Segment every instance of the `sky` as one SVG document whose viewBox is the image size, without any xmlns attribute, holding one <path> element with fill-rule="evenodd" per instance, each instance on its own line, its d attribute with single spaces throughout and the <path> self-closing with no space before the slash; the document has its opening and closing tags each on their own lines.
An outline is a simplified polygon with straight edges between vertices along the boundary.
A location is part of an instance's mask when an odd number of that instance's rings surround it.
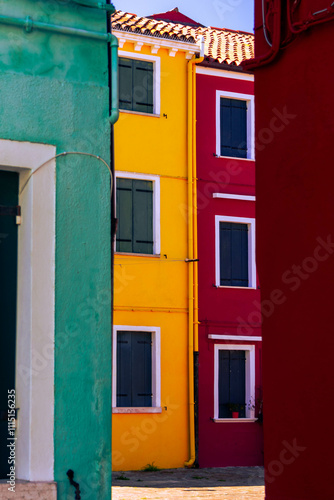
<svg viewBox="0 0 334 500">
<path fill-rule="evenodd" d="M 208 0 L 204 2 L 199 0 L 114 0 L 113 2 L 116 8 L 120 10 L 136 14 L 140 16 L 146 16 L 171 10 L 177 7 L 185 15 L 206 26 L 217 27 L 250 32 L 253 32 L 254 20 L 254 0 Z"/>
</svg>

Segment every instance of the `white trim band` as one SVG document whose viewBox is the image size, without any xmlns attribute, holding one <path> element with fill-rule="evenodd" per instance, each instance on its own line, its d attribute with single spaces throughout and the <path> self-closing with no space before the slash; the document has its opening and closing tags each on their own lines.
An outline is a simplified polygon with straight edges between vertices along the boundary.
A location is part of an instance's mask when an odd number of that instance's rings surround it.
<svg viewBox="0 0 334 500">
<path fill-rule="evenodd" d="M 113 407 L 112 409 L 112 413 L 119 414 L 137 414 L 148 413 L 153 414 L 158 413 L 162 413 L 162 407 Z"/>
<path fill-rule="evenodd" d="M 208 337 L 209 339 L 220 340 L 242 341 L 247 341 L 251 342 L 256 341 L 262 341 L 262 336 L 247 336 L 229 335 L 209 334 Z"/>
<path fill-rule="evenodd" d="M 173 57 L 177 51 L 181 51 L 185 53 L 186 59 L 191 59 L 195 53 L 200 52 L 200 48 L 197 43 L 192 43 L 161 38 L 153 37 L 146 35 L 135 34 L 119 30 L 113 29 L 113 34 L 118 38 L 119 42 L 119 47 L 121 50 L 126 42 L 134 43 L 135 47 L 135 50 L 141 50 L 144 45 L 151 47 L 151 51 L 154 55 L 158 52 L 159 48 L 165 48 L 169 50 L 169 55 Z"/>
<path fill-rule="evenodd" d="M 215 418 L 212 420 L 216 423 L 253 423 L 257 421 L 259 419 L 255 418 L 231 418 L 221 419 Z"/>
<path fill-rule="evenodd" d="M 198 66 L 196 66 L 196 73 L 202 75 L 220 77 L 248 81 L 254 82 L 254 75 L 238 72 L 218 69 L 214 68 L 210 68 Z"/>
<path fill-rule="evenodd" d="M 214 198 L 227 199 L 231 199 L 245 201 L 256 201 L 256 197 L 255 196 L 243 195 L 234 194 L 220 193 L 213 193 L 212 196 Z"/>
</svg>

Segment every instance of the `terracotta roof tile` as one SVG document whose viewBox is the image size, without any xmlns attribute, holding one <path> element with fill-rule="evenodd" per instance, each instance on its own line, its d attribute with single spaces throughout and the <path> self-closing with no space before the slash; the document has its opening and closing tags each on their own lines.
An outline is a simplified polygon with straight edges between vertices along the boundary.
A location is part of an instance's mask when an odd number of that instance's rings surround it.
<svg viewBox="0 0 334 500">
<path fill-rule="evenodd" d="M 205 57 L 209 60 L 232 65 L 240 65 L 243 60 L 254 58 L 254 35 L 250 33 L 207 27 L 195 27 L 142 17 L 120 11 L 116 11 L 111 18 L 112 28 L 116 30 L 144 35 L 148 36 L 192 43 L 197 43 L 200 36 L 204 36 Z"/>
</svg>

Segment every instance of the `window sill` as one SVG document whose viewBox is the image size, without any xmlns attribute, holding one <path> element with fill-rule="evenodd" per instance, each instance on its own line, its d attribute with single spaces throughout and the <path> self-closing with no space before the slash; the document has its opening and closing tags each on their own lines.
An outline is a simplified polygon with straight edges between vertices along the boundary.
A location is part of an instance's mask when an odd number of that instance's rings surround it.
<svg viewBox="0 0 334 500">
<path fill-rule="evenodd" d="M 234 289 L 251 290 L 257 290 L 257 288 L 255 287 L 249 287 L 233 286 L 226 286 L 216 285 L 216 288 L 223 289 Z"/>
<path fill-rule="evenodd" d="M 150 117 L 159 118 L 162 116 L 159 114 L 151 113 L 147 113 L 135 111 L 129 110 L 125 110 L 119 109 L 120 113 L 132 114 L 137 115 Z"/>
<path fill-rule="evenodd" d="M 135 256 L 141 257 L 160 258 L 161 256 L 161 254 L 148 254 L 140 253 L 122 252 L 117 252 L 116 250 L 115 255 L 116 256 L 126 256 L 137 257 Z"/>
<path fill-rule="evenodd" d="M 219 159 L 235 160 L 240 161 L 238 160 L 242 161 L 255 162 L 255 158 L 248 158 L 232 157 L 216 155 L 215 157 Z"/>
<path fill-rule="evenodd" d="M 112 409 L 112 413 L 131 414 L 155 413 L 162 413 L 162 407 L 113 407 Z"/>
<path fill-rule="evenodd" d="M 259 419 L 255 418 L 226 418 L 218 419 L 220 418 L 215 419 L 214 417 L 213 421 L 216 423 L 253 423 L 257 421 Z"/>
</svg>

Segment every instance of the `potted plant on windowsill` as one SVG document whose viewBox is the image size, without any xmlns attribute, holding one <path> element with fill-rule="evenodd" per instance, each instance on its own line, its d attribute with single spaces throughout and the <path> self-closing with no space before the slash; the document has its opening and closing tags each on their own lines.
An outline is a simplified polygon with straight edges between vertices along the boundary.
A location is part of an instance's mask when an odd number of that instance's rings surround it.
<svg viewBox="0 0 334 500">
<path fill-rule="evenodd" d="M 244 411 L 245 406 L 244 404 L 236 403 L 230 403 L 229 406 L 229 410 L 230 410 L 232 414 L 232 418 L 239 418 L 239 414 L 243 409 Z"/>
</svg>

